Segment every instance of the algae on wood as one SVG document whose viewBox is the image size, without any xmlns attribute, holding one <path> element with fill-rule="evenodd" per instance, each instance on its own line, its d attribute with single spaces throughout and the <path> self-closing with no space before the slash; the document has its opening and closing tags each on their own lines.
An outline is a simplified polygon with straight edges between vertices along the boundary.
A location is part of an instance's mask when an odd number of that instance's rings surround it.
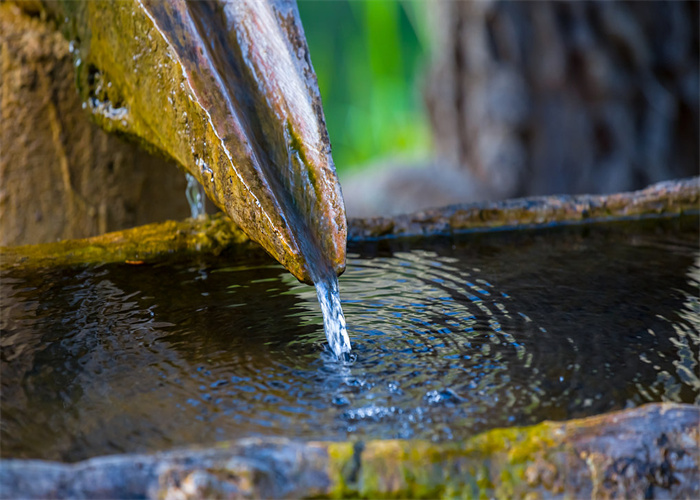
<svg viewBox="0 0 700 500">
<path fill-rule="evenodd" d="M 51 243 L 11 247 L 0 247 L 0 270 L 14 267 L 35 268 L 56 266 L 126 262 L 142 263 L 165 257 L 172 254 L 205 253 L 217 255 L 223 251 L 263 253 L 259 245 L 253 242 L 232 222 L 221 213 L 213 216 L 151 224 L 89 238 L 76 240 L 67 240 Z"/>
<path fill-rule="evenodd" d="M 236 222 L 245 232 L 302 281 L 311 282 L 305 246 L 316 246 L 338 274 L 345 266 L 346 224 L 344 206 L 334 167 L 315 76 L 294 2 L 282 0 L 225 2 L 113 1 L 44 1 L 44 6 L 70 41 L 75 60 L 78 88 L 84 106 L 104 129 L 133 138 L 177 161 L 203 185 L 210 199 Z"/>
</svg>

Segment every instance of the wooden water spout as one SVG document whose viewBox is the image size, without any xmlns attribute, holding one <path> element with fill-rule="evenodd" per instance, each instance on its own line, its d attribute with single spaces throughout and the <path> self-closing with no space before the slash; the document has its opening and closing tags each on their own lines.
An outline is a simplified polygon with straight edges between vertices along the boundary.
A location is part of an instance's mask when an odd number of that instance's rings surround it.
<svg viewBox="0 0 700 500">
<path fill-rule="evenodd" d="M 197 2 L 145 0 L 92 2 L 86 1 L 45 2 L 44 7 L 70 41 L 75 63 L 78 88 L 84 106 L 103 128 L 135 139 L 173 159 L 203 185 L 209 198 L 302 282 L 313 282 L 309 261 L 320 260 L 338 275 L 344 270 L 347 227 L 342 196 L 334 168 L 316 80 L 295 2 L 288 0 L 253 0 Z"/>
</svg>

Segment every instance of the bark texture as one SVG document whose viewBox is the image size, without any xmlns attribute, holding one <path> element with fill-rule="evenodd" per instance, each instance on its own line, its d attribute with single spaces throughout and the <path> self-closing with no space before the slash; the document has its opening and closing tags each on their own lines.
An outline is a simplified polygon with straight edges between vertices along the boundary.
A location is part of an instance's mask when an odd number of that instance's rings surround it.
<svg viewBox="0 0 700 500">
<path fill-rule="evenodd" d="M 91 122 L 83 109 L 75 87 L 73 60 L 68 42 L 47 24 L 23 12 L 15 5 L 4 3 L 0 5 L 0 245 L 41 243 L 64 238 L 81 238 L 151 222 L 184 218 L 190 213 L 184 194 L 186 185 L 183 174 L 179 174 L 172 163 L 144 152 L 137 147 L 103 131 Z"/>
<path fill-rule="evenodd" d="M 661 2 L 657 1 L 528 2 L 499 0 L 495 1 L 448 1 L 431 4 L 435 21 L 434 64 L 427 91 L 427 100 L 438 154 L 445 163 L 468 170 L 487 196 L 493 198 L 564 193 L 605 193 L 635 189 L 663 180 L 697 175 L 700 168 L 698 142 L 700 136 L 698 3 L 694 1 Z"/>
</svg>

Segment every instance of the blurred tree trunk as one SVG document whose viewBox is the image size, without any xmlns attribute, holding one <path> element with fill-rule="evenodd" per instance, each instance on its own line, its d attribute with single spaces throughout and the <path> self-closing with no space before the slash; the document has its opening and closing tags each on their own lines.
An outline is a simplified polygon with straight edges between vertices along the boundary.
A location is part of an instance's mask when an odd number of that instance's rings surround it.
<svg viewBox="0 0 700 500">
<path fill-rule="evenodd" d="M 699 70 L 698 3 L 693 1 L 656 2 L 530 2 L 504 1 L 457 1 L 432 4 L 436 42 L 434 60 L 426 95 L 438 153 L 444 162 L 469 170 L 473 178 L 491 188 L 490 197 L 583 192 L 600 193 L 638 188 L 660 180 L 699 174 Z"/>
</svg>

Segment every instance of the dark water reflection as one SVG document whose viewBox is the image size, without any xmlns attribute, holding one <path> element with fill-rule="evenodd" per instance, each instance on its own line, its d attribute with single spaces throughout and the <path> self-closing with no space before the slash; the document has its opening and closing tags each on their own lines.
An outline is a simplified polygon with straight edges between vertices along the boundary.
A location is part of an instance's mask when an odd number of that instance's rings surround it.
<svg viewBox="0 0 700 500">
<path fill-rule="evenodd" d="M 352 248 L 346 275 L 341 278 L 341 295 L 356 358 L 353 364 L 334 363 L 324 350 L 322 320 L 313 288 L 298 284 L 289 274 L 266 260 L 243 264 L 224 257 L 138 266 L 118 265 L 53 270 L 30 274 L 7 272 L 2 275 L 2 382 L 1 448 L 3 457 L 38 457 L 72 461 L 106 453 L 153 450 L 258 435 L 278 435 L 308 439 L 400 438 L 459 439 L 489 428 L 590 415 L 652 401 L 678 401 L 700 404 L 700 335 L 698 218 L 553 230 L 540 232 L 469 235 L 456 238 L 368 243 Z"/>
</svg>

